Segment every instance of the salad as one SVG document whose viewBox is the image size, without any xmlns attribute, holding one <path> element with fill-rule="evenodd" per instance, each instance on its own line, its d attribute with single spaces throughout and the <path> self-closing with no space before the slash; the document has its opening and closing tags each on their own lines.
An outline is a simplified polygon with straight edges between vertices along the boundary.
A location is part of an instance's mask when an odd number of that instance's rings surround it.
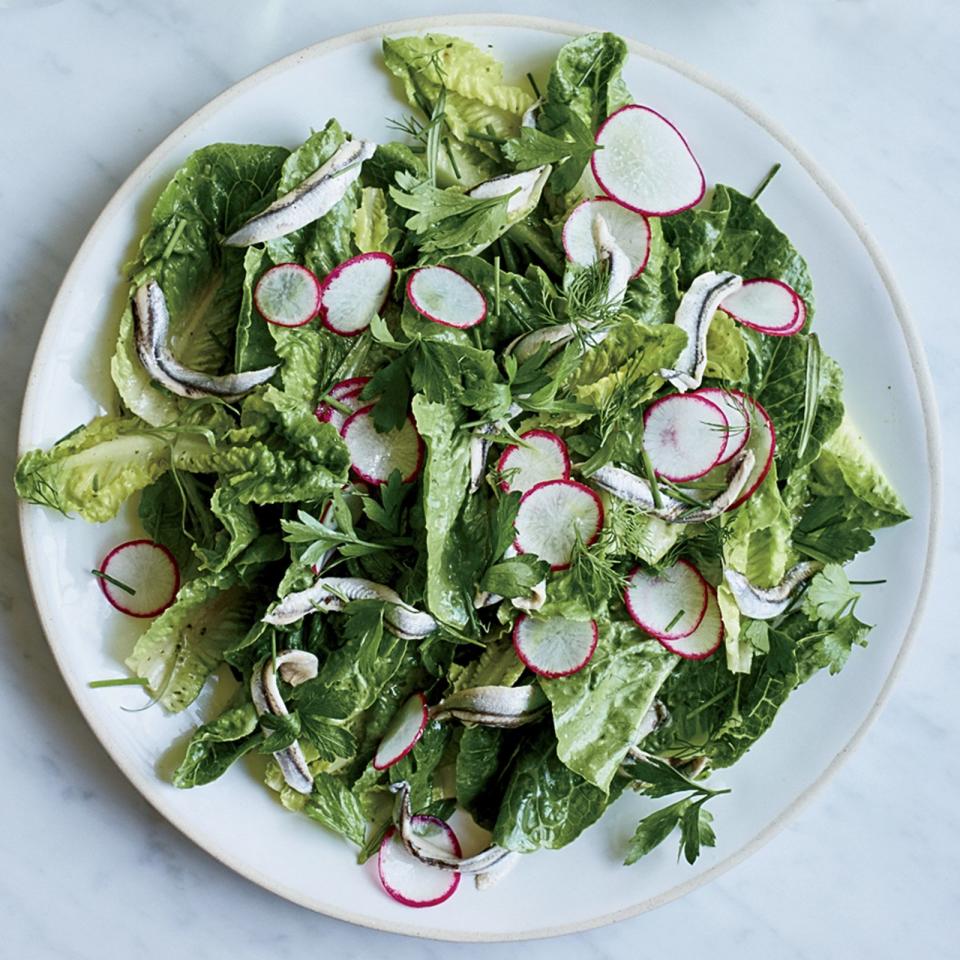
<svg viewBox="0 0 960 960">
<path fill-rule="evenodd" d="M 563 45 L 548 76 L 510 85 L 493 55 L 453 36 L 385 38 L 382 57 L 413 111 L 391 123 L 397 138 L 376 144 L 331 119 L 297 148 L 216 143 L 191 154 L 157 199 L 135 261 L 123 269 L 130 293 L 111 362 L 116 407 L 18 462 L 15 487 L 23 499 L 95 522 L 109 521 L 134 496 L 144 534 L 91 561 L 104 598 L 118 613 L 149 620 L 126 661 L 130 674 L 91 685 L 139 684 L 159 710 L 186 710 L 213 674 L 235 689 L 227 708 L 197 727 L 172 778 L 184 790 L 214 781 L 245 756 L 258 754 L 280 802 L 356 845 L 360 862 L 377 855 L 384 890 L 411 907 L 442 903 L 468 873 L 484 888 L 528 853 L 571 843 L 628 789 L 662 801 L 640 821 L 623 857 L 631 865 L 674 834 L 688 862 L 713 843 L 714 772 L 734 764 L 770 726 L 791 691 L 822 669 L 837 673 L 871 630 L 856 614 L 863 586 L 849 579 L 844 566 L 908 513 L 844 413 L 842 372 L 813 334 L 814 298 L 807 263 L 759 205 L 770 176 L 751 193 L 706 180 L 691 145 L 657 107 L 635 102 L 621 77 L 627 47 L 616 35 L 592 33 Z M 458 808 L 489 832 L 489 846 L 467 857 L 449 820 Z"/>
</svg>

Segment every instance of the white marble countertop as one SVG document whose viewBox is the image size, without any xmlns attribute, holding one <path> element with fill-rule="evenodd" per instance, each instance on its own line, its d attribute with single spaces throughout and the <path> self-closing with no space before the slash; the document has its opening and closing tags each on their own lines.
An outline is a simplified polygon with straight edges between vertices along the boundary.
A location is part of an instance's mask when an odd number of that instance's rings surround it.
<svg viewBox="0 0 960 960">
<path fill-rule="evenodd" d="M 23 573 L 12 488 L 0 487 L 0 653 L 4 682 L 0 762 L 7 784 L 0 794 L 0 955 L 31 960 L 190 956 L 194 960 L 280 956 L 369 957 L 514 956 L 517 947 L 431 944 L 362 930 L 297 908 L 228 871 L 159 818 L 110 762 L 69 698 L 41 633 Z M 274 0 L 87 0 L 0 0 L 0 371 L 2 476 L 12 476 L 20 401 L 37 337 L 65 269 L 94 218 L 126 175 L 177 124 L 214 95 L 260 66 L 311 42 L 385 19 L 474 9 L 473 1 L 344 4 Z M 651 43 L 723 79 L 774 117 L 804 145 L 850 196 L 892 263 L 928 348 L 945 426 L 947 491 L 960 461 L 955 424 L 960 413 L 960 341 L 955 300 L 942 286 L 954 274 L 960 194 L 960 8 L 951 0 L 675 0 L 667 3 L 610 0 L 586 10 L 576 1 L 486 0 L 488 10 L 584 19 Z M 956 694 L 960 665 L 949 579 L 960 571 L 957 512 L 947 506 L 938 578 L 921 636 L 885 711 L 863 745 L 804 812 L 762 851 L 709 886 L 665 908 L 614 927 L 523 947 L 526 958 L 621 957 L 676 951 L 678 940 L 718 958 L 956 957 L 960 810 L 955 801 L 960 740 Z"/>
</svg>

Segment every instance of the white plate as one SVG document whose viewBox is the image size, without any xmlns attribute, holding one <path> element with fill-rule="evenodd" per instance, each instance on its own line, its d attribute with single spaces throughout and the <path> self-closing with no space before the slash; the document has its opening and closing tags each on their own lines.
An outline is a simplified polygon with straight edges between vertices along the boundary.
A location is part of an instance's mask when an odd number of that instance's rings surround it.
<svg viewBox="0 0 960 960">
<path fill-rule="evenodd" d="M 774 161 L 784 166 L 764 197 L 764 206 L 808 258 L 816 286 L 816 330 L 847 373 L 847 404 L 914 515 L 914 521 L 880 534 L 877 547 L 855 565 L 858 578 L 888 577 L 887 587 L 868 591 L 857 613 L 877 625 L 867 650 L 856 650 L 840 676 L 819 675 L 793 696 L 772 729 L 737 766 L 716 776 L 734 790 L 714 804 L 719 845 L 691 867 L 677 861 L 672 842 L 631 868 L 620 866 L 625 842 L 650 802 L 632 795 L 619 801 L 597 825 L 567 849 L 530 856 L 502 884 L 480 895 L 468 884 L 441 907 L 420 911 L 397 905 L 380 890 L 371 865 L 355 867 L 352 850 L 307 819 L 283 811 L 257 778 L 253 763 L 236 767 L 218 783 L 192 791 L 176 791 L 163 776 L 185 734 L 217 695 L 215 685 L 191 711 L 177 717 L 118 709 L 138 701 L 131 689 L 89 690 L 87 680 L 115 675 L 140 626 L 107 608 L 89 568 L 132 529 L 130 515 L 98 528 L 35 506 L 23 506 L 21 519 L 26 558 L 38 611 L 60 668 L 85 717 L 115 761 L 145 797 L 176 826 L 221 861 L 266 888 L 326 914 L 384 930 L 459 940 L 508 939 L 560 934 L 609 922 L 659 905 L 707 881 L 757 849 L 838 765 L 864 732 L 887 694 L 922 607 L 938 513 L 939 462 L 934 408 L 922 348 L 880 255 L 846 202 L 796 145 L 738 97 L 690 68 L 648 47 L 635 43 L 624 76 L 635 96 L 663 112 L 685 133 L 711 182 L 726 182 L 749 192 Z M 119 275 L 158 191 L 191 150 L 217 140 L 295 145 L 332 115 L 364 137 L 391 138 L 384 119 L 403 111 L 379 62 L 379 40 L 385 34 L 445 29 L 492 49 L 519 81 L 528 69 L 543 77 L 562 41 L 584 29 L 541 19 L 467 16 L 400 22 L 320 43 L 266 68 L 223 94 L 183 124 L 143 162 L 108 204 L 74 259 L 47 322 L 29 379 L 20 438 L 22 450 L 49 444 L 110 402 L 108 363 L 125 289 Z"/>
</svg>

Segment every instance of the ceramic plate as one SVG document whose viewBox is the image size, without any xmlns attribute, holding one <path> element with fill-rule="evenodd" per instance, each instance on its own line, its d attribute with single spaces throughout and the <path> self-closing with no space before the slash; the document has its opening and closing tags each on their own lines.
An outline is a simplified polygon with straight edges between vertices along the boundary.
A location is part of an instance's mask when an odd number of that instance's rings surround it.
<svg viewBox="0 0 960 960">
<path fill-rule="evenodd" d="M 119 707 L 136 705 L 138 693 L 127 688 L 89 690 L 87 680 L 116 675 L 140 625 L 109 610 L 89 570 L 107 549 L 135 531 L 131 513 L 98 527 L 31 505 L 22 508 L 22 534 L 36 605 L 66 682 L 95 733 L 138 790 L 177 827 L 225 864 L 271 891 L 323 913 L 367 926 L 423 936 L 464 940 L 530 938 L 589 928 L 657 906 L 714 877 L 759 847 L 836 767 L 861 736 L 888 693 L 921 607 L 937 513 L 938 474 L 936 428 L 925 364 L 917 337 L 878 253 L 845 201 L 796 145 L 735 95 L 682 63 L 634 42 L 624 76 L 634 93 L 669 117 L 686 135 L 711 182 L 724 182 L 749 192 L 775 161 L 784 166 L 764 197 L 764 206 L 809 260 L 816 288 L 818 334 L 847 374 L 847 404 L 915 519 L 880 535 L 877 547 L 855 565 L 857 578 L 887 577 L 887 588 L 867 592 L 857 614 L 877 625 L 867 650 L 856 650 L 840 676 L 819 675 L 793 695 L 767 736 L 733 769 L 717 775 L 733 792 L 713 805 L 719 844 L 692 867 L 678 862 L 672 842 L 631 868 L 620 866 L 626 841 L 651 802 L 625 796 L 577 842 L 562 851 L 530 855 L 503 883 L 480 895 L 467 883 L 441 907 L 415 911 L 393 902 L 380 890 L 372 864 L 356 866 L 352 849 L 305 818 L 287 813 L 260 781 L 255 764 L 236 766 L 219 783 L 179 792 L 166 779 L 187 731 L 226 695 L 226 685 L 212 684 L 192 710 L 172 718 L 155 709 L 130 714 Z M 333 115 L 363 138 L 392 138 L 385 119 L 404 110 L 378 60 L 382 35 L 446 29 L 492 50 L 519 83 L 528 69 L 543 77 L 561 44 L 582 27 L 520 17 L 454 17 L 396 23 L 320 43 L 266 68 L 227 91 L 184 123 L 143 162 L 112 199 L 84 242 L 63 283 L 39 344 L 26 396 L 20 437 L 22 450 L 47 445 L 110 403 L 109 362 L 125 290 L 119 274 L 158 191 L 191 151 L 216 140 L 296 145 Z"/>
</svg>

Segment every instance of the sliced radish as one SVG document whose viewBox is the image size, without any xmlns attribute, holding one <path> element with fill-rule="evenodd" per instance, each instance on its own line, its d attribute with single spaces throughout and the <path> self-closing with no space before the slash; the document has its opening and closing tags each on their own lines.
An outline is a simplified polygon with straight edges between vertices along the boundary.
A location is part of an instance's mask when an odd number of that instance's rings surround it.
<svg viewBox="0 0 960 960">
<path fill-rule="evenodd" d="M 530 553 L 549 563 L 554 571 L 568 568 L 578 538 L 587 546 L 595 542 L 603 525 L 604 511 L 599 496 L 590 488 L 581 483 L 566 479 L 544 481 L 529 489 L 522 496 L 515 523 L 516 538 L 514 544 L 519 553 Z"/>
<path fill-rule="evenodd" d="M 582 201 L 569 214 L 562 230 L 562 243 L 568 259 L 582 266 L 590 266 L 599 259 L 594 231 L 594 224 L 598 216 L 602 216 L 616 244 L 627 256 L 630 265 L 631 279 L 640 276 L 648 261 L 651 244 L 651 234 L 649 222 L 643 214 L 630 210 L 607 197 L 600 197 Z"/>
<path fill-rule="evenodd" d="M 294 263 L 281 263 L 267 270 L 258 281 L 254 290 L 254 302 L 258 311 L 267 322 L 278 326 L 291 327 L 302 326 L 315 318 L 320 308 L 321 284 L 313 272 L 301 265 Z"/>
<path fill-rule="evenodd" d="M 104 595 L 110 604 L 118 610 L 133 617 L 148 618 L 158 616 L 174 602 L 180 586 L 180 574 L 178 564 L 172 553 L 164 546 L 147 539 L 137 539 L 120 544 L 108 553 L 99 567 L 99 583 Z M 125 585 L 135 592 L 131 593 L 111 582 L 107 577 Z"/>
<path fill-rule="evenodd" d="M 402 428 L 384 433 L 377 432 L 372 415 L 374 405 L 370 404 L 359 409 L 347 418 L 340 431 L 350 453 L 353 470 L 359 478 L 373 485 L 379 485 L 387 481 L 395 469 L 399 470 L 405 483 L 411 482 L 419 472 L 424 455 L 424 445 L 412 419 L 409 415 Z"/>
<path fill-rule="evenodd" d="M 378 864 L 379 878 L 386 892 L 394 899 L 407 906 L 420 908 L 438 905 L 453 895 L 459 885 L 461 874 L 424 863 L 416 858 L 405 848 L 395 827 L 390 827 L 379 847 Z M 434 816 L 416 815 L 411 818 L 411 827 L 416 835 L 448 854 L 459 857 L 463 854 L 457 836 L 448 824 Z"/>
<path fill-rule="evenodd" d="M 729 462 L 737 456 L 747 444 L 750 434 L 750 409 L 742 395 L 737 392 L 719 388 L 702 388 L 696 392 L 716 404 L 723 412 L 729 424 L 726 434 L 727 444 L 723 455 L 717 465 Z"/>
<path fill-rule="evenodd" d="M 320 315 L 322 324 L 334 333 L 343 336 L 355 336 L 366 330 L 374 316 L 381 310 L 387 298 L 394 275 L 394 260 L 389 254 L 381 252 L 371 252 L 357 255 L 340 264 L 324 279 L 320 297 Z"/>
<path fill-rule="evenodd" d="M 719 308 L 741 324 L 772 336 L 788 336 L 799 332 L 804 326 L 807 311 L 805 301 L 787 284 L 771 277 L 743 281 L 741 288 L 723 300 Z"/>
<path fill-rule="evenodd" d="M 721 408 L 711 400 L 700 394 L 671 394 L 652 403 L 644 413 L 644 447 L 657 474 L 672 482 L 686 482 L 703 476 L 721 461 L 726 451 L 729 424 Z"/>
<path fill-rule="evenodd" d="M 739 391 L 733 390 L 730 393 L 742 399 L 749 413 L 751 426 L 746 447 L 754 452 L 755 464 L 740 496 L 728 509 L 732 510 L 739 506 L 753 494 L 766 477 L 772 464 L 776 446 L 776 433 L 772 420 L 759 402 Z"/>
<path fill-rule="evenodd" d="M 540 429 L 528 431 L 520 436 L 525 445 L 509 445 L 498 459 L 497 470 L 504 478 L 499 486 L 506 492 L 517 491 L 524 492 L 541 482 L 558 479 L 569 479 L 571 466 L 566 443 L 554 433 Z"/>
<path fill-rule="evenodd" d="M 721 614 L 714 587 L 708 585 L 706 609 L 700 623 L 694 631 L 685 637 L 673 639 L 656 638 L 666 649 L 686 659 L 699 660 L 704 659 L 716 651 L 722 643 L 724 634 Z"/>
<path fill-rule="evenodd" d="M 412 695 L 403 705 L 394 717 L 387 729 L 378 747 L 373 759 L 373 767 L 378 770 L 383 770 L 393 765 L 407 755 L 420 739 L 428 721 L 428 710 L 426 698 L 423 693 L 418 692 Z"/>
<path fill-rule="evenodd" d="M 705 178 L 686 141 L 674 125 L 651 107 L 633 104 L 622 108 L 610 116 L 598 130 L 595 140 L 599 149 L 593 153 L 591 163 L 594 176 L 605 193 L 622 206 L 640 213 L 662 216 L 678 213 L 697 204 L 705 193 Z"/>
<path fill-rule="evenodd" d="M 486 300 L 481 291 L 457 271 L 443 266 L 429 266 L 413 271 L 408 278 L 406 290 L 408 299 L 415 310 L 432 321 L 455 328 L 464 329 L 475 326 L 484 320 L 487 310 Z"/>
<path fill-rule="evenodd" d="M 513 644 L 518 657 L 534 673 L 549 678 L 556 678 L 570 675 L 580 670 L 590 661 L 596 648 L 598 639 L 598 629 L 595 621 L 575 621 L 560 617 L 537 619 L 523 614 L 516 620 L 513 632 Z"/>
<path fill-rule="evenodd" d="M 332 387 L 327 391 L 327 395 L 341 406 L 347 407 L 351 414 L 365 404 L 361 399 L 361 395 L 371 377 L 357 377 L 342 381 Z M 316 417 L 322 422 L 331 422 L 339 432 L 350 414 L 342 411 L 328 403 L 321 403 L 315 410 Z"/>
<path fill-rule="evenodd" d="M 644 570 L 638 567 L 631 572 L 624 596 L 626 607 L 631 617 L 643 630 L 661 640 L 679 640 L 695 632 L 703 619 L 708 603 L 708 585 L 697 569 L 687 560 L 679 560 L 670 567 L 658 572 Z"/>
</svg>

